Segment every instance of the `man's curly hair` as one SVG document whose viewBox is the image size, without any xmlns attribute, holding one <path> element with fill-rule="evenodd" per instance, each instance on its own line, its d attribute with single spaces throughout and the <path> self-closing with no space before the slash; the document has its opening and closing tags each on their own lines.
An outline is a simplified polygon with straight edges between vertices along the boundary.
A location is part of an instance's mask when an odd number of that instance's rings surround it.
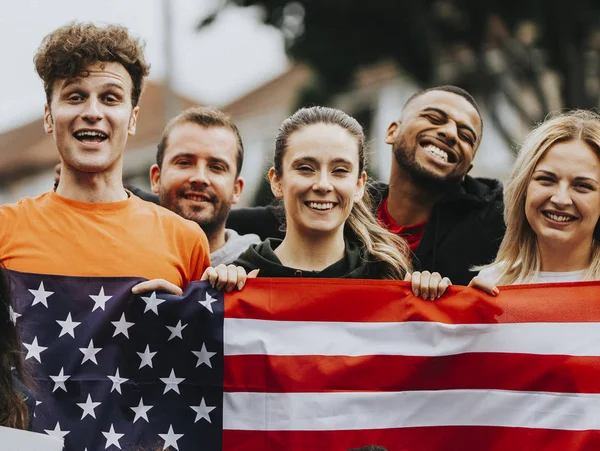
<svg viewBox="0 0 600 451">
<path fill-rule="evenodd" d="M 131 77 L 133 84 L 131 96 L 133 107 L 137 105 L 143 89 L 143 78 L 148 75 L 150 66 L 144 59 L 144 45 L 141 41 L 130 36 L 127 28 L 119 25 L 108 25 L 100 27 L 90 23 L 72 23 L 59 28 L 45 37 L 34 58 L 35 69 L 43 81 L 48 105 L 51 103 L 54 82 L 58 79 L 68 79 L 80 76 L 87 76 L 85 69 L 91 64 L 115 62 L 122 64 Z"/>
</svg>

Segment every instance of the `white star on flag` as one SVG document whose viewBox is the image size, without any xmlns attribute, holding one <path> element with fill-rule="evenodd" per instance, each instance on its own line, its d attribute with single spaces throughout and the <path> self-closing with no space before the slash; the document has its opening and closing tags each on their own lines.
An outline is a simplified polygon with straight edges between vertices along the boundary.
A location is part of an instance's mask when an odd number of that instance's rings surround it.
<svg viewBox="0 0 600 451">
<path fill-rule="evenodd" d="M 167 341 L 169 341 L 175 337 L 182 338 L 182 332 L 187 326 L 187 324 L 186 324 L 182 326 L 181 321 L 180 319 L 177 324 L 174 326 L 166 326 L 168 330 L 172 333 L 171 334 Z"/>
<path fill-rule="evenodd" d="M 149 347 L 149 345 L 147 345 L 145 350 L 143 353 L 139 352 L 137 352 L 138 356 L 141 358 L 141 362 L 139 368 L 140 369 L 143 367 L 147 365 L 152 368 L 153 368 L 152 359 L 157 353 L 158 352 L 150 352 Z"/>
<path fill-rule="evenodd" d="M 121 447 L 119 443 L 119 441 L 124 434 L 116 433 L 114 429 L 114 425 L 112 423 L 108 432 L 102 432 L 107 441 L 105 448 L 106 449 L 111 445 L 113 445 L 120 449 L 121 449 Z"/>
<path fill-rule="evenodd" d="M 25 359 L 26 360 L 33 357 L 34 358 L 40 363 L 41 363 L 41 358 L 40 353 L 46 350 L 48 348 L 38 345 L 37 338 L 35 336 L 31 344 L 23 343 L 23 345 L 28 351 L 26 356 Z"/>
<path fill-rule="evenodd" d="M 93 401 L 90 394 L 88 394 L 87 399 L 85 403 L 77 403 L 78 406 L 83 409 L 83 411 L 81 419 L 82 420 L 88 415 L 92 416 L 95 420 L 96 418 L 94 410 L 94 409 L 98 407 L 101 403 L 99 402 L 93 402 Z"/>
<path fill-rule="evenodd" d="M 99 308 L 100 308 L 105 311 L 106 303 L 106 302 L 112 298 L 112 296 L 106 296 L 103 288 L 102 286 L 98 295 L 89 295 L 89 296 L 95 303 L 94 308 L 93 306 L 92 312 Z"/>
<path fill-rule="evenodd" d="M 165 388 L 163 394 L 167 393 L 168 391 L 173 390 L 177 393 L 180 394 L 178 384 L 185 380 L 185 378 L 176 378 L 173 368 L 168 378 L 160 378 L 160 379 L 164 384 L 165 382 Z"/>
<path fill-rule="evenodd" d="M 201 364 L 205 364 L 212 369 L 212 365 L 210 359 L 212 356 L 216 355 L 216 352 L 208 352 L 205 343 L 203 343 L 200 351 L 192 351 L 192 352 L 198 359 L 196 366 L 198 368 Z"/>
<path fill-rule="evenodd" d="M 172 425 L 170 425 L 169 430 L 166 434 L 157 434 L 165 441 L 163 449 L 164 450 L 168 448 L 166 447 L 173 446 L 177 451 L 178 449 L 177 441 L 184 436 L 184 434 L 175 434 L 173 430 Z"/>
<path fill-rule="evenodd" d="M 72 321 L 71 313 L 69 313 L 67 317 L 64 321 L 58 320 L 55 321 L 61 326 L 61 331 L 59 335 L 59 337 L 61 337 L 66 334 L 67 334 L 71 335 L 74 339 L 74 331 L 75 327 L 76 327 L 82 323 L 78 322 Z"/>
<path fill-rule="evenodd" d="M 217 407 L 215 406 L 207 406 L 203 397 L 199 406 L 190 406 L 190 408 L 196 412 L 196 417 L 194 423 L 198 422 L 201 419 L 203 419 L 210 423 L 212 422 L 209 415 L 211 411 Z"/>
<path fill-rule="evenodd" d="M 122 315 L 119 321 L 117 321 L 111 322 L 115 328 L 115 330 L 113 334 L 113 337 L 121 333 L 122 334 L 128 338 L 129 338 L 128 331 L 128 329 L 134 325 L 134 324 L 135 323 L 126 321 L 125 314 L 126 313 L 122 313 Z"/>
<path fill-rule="evenodd" d="M 158 305 L 166 301 L 156 297 L 156 292 L 152 292 L 151 296 L 149 297 L 143 297 L 142 295 L 142 300 L 146 301 L 146 306 L 144 312 L 145 313 L 149 311 L 150 310 L 154 312 L 154 313 L 158 315 Z"/>
<path fill-rule="evenodd" d="M 60 425 L 58 421 L 56 425 L 53 430 L 44 430 L 44 432 L 50 436 L 52 436 L 60 439 L 64 439 L 64 437 L 71 431 L 63 431 L 60 429 Z"/>
<path fill-rule="evenodd" d="M 65 387 L 65 382 L 72 376 L 68 375 L 64 375 L 64 368 L 61 368 L 59 374 L 55 376 L 49 375 L 49 377 L 53 380 L 55 384 L 53 389 L 52 392 L 56 391 L 59 388 L 67 392 L 66 385 Z"/>
<path fill-rule="evenodd" d="M 45 290 L 43 282 L 40 282 L 40 287 L 36 290 L 29 289 L 28 291 L 34 295 L 34 299 L 32 303 L 32 306 L 39 303 L 43 304 L 48 309 L 47 298 L 55 293 Z"/>
<path fill-rule="evenodd" d="M 149 421 L 147 414 L 147 412 L 154 406 L 148 405 L 144 405 L 143 402 L 143 398 L 141 398 L 140 401 L 139 405 L 136 407 L 129 407 L 135 412 L 135 416 L 133 422 L 134 423 L 140 418 L 144 418 L 148 423 Z"/>
<path fill-rule="evenodd" d="M 205 300 L 203 301 L 198 301 L 199 303 L 212 313 L 214 313 L 212 307 L 213 303 L 218 301 L 218 299 L 214 298 L 207 292 L 205 294 Z"/>
<path fill-rule="evenodd" d="M 92 361 L 94 364 L 98 365 L 98 363 L 96 359 L 96 355 L 100 350 L 101 352 L 102 348 L 94 348 L 93 339 L 91 339 L 89 344 L 87 348 L 79 348 L 79 349 L 84 355 L 83 359 L 81 363 L 83 364 L 84 363 L 88 360 Z"/>
<path fill-rule="evenodd" d="M 15 324 L 16 324 L 17 319 L 22 316 L 22 315 L 18 313 L 13 310 L 12 306 L 9 306 L 9 310 L 10 318 L 14 325 Z"/>
<path fill-rule="evenodd" d="M 121 388 L 121 384 L 127 381 L 128 381 L 128 379 L 120 377 L 118 367 L 114 376 L 107 375 L 107 376 L 113 383 L 113 384 L 110 391 L 111 392 L 116 389 L 120 395 L 121 394 L 122 394 Z"/>
</svg>

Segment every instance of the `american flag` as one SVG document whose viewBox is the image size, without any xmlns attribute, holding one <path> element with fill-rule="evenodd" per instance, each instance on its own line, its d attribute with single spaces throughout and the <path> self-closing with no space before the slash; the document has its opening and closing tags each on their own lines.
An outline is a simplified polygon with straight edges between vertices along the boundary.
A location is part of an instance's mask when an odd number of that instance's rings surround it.
<svg viewBox="0 0 600 451">
<path fill-rule="evenodd" d="M 43 394 L 36 418 L 36 428 L 52 434 L 64 434 L 67 449 L 128 449 L 135 445 L 183 450 L 341 450 L 377 443 L 394 450 L 600 450 L 600 283 L 590 283 L 505 287 L 496 299 L 467 288 L 451 287 L 450 294 L 432 303 L 413 297 L 406 283 L 374 281 L 275 279 L 252 279 L 241 292 L 221 296 L 203 283 L 192 283 L 182 298 L 157 294 L 131 297 L 128 293 L 137 280 L 46 277 L 13 273 L 19 293 L 18 321 L 23 329 L 26 357 L 35 363 Z"/>
</svg>

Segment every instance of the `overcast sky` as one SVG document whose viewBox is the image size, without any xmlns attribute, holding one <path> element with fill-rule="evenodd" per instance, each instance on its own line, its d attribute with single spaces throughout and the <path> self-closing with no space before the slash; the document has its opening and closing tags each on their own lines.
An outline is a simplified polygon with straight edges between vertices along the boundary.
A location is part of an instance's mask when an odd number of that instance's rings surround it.
<svg viewBox="0 0 600 451">
<path fill-rule="evenodd" d="M 164 74 L 163 24 L 162 11 L 163 0 L 103 0 L 99 3 L 79 0 L 0 0 L 0 84 L 2 91 L 0 95 L 0 131 L 19 125 L 42 114 L 44 101 L 42 83 L 34 71 L 32 59 L 43 37 L 56 28 L 71 21 L 93 21 L 97 23 L 118 23 L 127 26 L 133 34 L 146 40 L 146 55 L 152 66 L 150 78 L 158 81 Z M 193 28 L 218 0 L 169 0 L 173 11 L 174 85 L 176 90 L 202 103 L 220 106 L 281 73 L 288 66 L 281 37 L 277 30 L 263 25 L 258 21 L 256 10 L 228 10 L 209 28 L 199 34 Z"/>
</svg>

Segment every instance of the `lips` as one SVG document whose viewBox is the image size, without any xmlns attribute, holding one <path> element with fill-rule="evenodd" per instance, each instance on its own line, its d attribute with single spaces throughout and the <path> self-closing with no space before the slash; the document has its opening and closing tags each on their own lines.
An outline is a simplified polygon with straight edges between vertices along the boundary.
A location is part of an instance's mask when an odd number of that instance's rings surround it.
<svg viewBox="0 0 600 451">
<path fill-rule="evenodd" d="M 443 163 L 455 163 L 458 161 L 458 157 L 454 150 L 440 140 L 435 138 L 427 137 L 419 141 L 420 146 L 422 147 L 424 151 L 433 156 Z"/>
<path fill-rule="evenodd" d="M 99 143 L 104 141 L 108 138 L 108 134 L 103 131 L 99 130 L 89 129 L 83 129 L 75 132 L 73 136 L 78 140 L 85 143 Z"/>
<path fill-rule="evenodd" d="M 544 216 L 553 221 L 561 223 L 567 223 L 575 221 L 579 218 L 578 217 L 564 212 L 552 211 L 545 210 L 541 212 Z"/>
<path fill-rule="evenodd" d="M 307 201 L 303 203 L 308 207 L 314 210 L 323 211 L 327 211 L 333 209 L 337 204 L 336 202 L 326 201 Z"/>
<path fill-rule="evenodd" d="M 204 192 L 186 192 L 181 195 L 186 199 L 189 200 L 196 202 L 212 202 L 214 198 L 210 195 Z"/>
</svg>

